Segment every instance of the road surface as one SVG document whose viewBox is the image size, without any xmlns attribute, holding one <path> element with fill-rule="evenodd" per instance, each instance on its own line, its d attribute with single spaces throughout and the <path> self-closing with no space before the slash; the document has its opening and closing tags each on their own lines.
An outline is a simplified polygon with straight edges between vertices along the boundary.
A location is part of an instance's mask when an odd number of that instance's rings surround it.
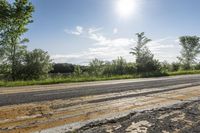
<svg viewBox="0 0 200 133">
<path fill-rule="evenodd" d="M 198 84 L 200 84 L 200 75 L 192 75 L 188 76 L 180 76 L 174 77 L 160 78 L 146 79 L 137 81 L 133 80 L 127 80 L 127 82 L 123 80 L 122 81 L 124 82 L 120 83 L 119 81 L 109 81 L 105 83 L 101 84 L 83 85 L 69 87 L 66 84 L 66 89 L 57 89 L 57 87 L 55 84 L 53 90 L 46 90 L 41 88 L 40 90 L 32 92 L 25 92 L 10 94 L 1 93 L 1 92 L 2 91 L 0 87 L 0 106 L 10 105 L 17 104 L 46 101 L 60 99 L 67 99 L 85 96 L 96 95 L 111 93 L 123 92 L 128 91 L 134 90 L 138 90 L 150 88 L 157 88 L 175 85 L 188 84 L 186 87 L 194 86 Z M 161 90 L 161 92 L 164 91 L 170 91 L 168 90 Z M 114 99 L 123 98 L 121 97 L 117 97 Z M 16 89 L 14 88 L 10 88 L 9 89 L 14 90 Z M 27 91 L 30 87 L 26 87 Z M 4 87 L 4 91 L 8 89 Z M 130 95 L 130 97 L 134 96 L 136 95 Z M 105 98 L 104 100 L 110 100 Z M 139 94 L 142 95 L 146 95 L 144 94 Z M 20 87 L 15 87 L 18 88 Z M 178 89 L 180 88 L 175 88 Z"/>
</svg>

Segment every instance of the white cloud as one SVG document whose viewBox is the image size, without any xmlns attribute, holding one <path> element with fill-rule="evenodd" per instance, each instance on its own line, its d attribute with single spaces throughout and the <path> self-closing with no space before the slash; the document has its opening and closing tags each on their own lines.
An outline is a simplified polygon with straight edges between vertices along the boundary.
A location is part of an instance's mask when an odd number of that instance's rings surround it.
<svg viewBox="0 0 200 133">
<path fill-rule="evenodd" d="M 110 40 L 105 39 L 105 42 L 103 39 L 103 41 L 99 39 L 94 45 L 93 43 L 93 47 L 87 49 L 89 50 L 81 52 L 80 53 L 64 55 L 53 55 L 52 58 L 55 62 L 68 62 L 82 64 L 86 64 L 93 59 L 96 58 L 103 60 L 107 60 L 110 61 L 117 58 L 117 57 L 121 56 L 125 58 L 129 61 L 133 60 L 132 59 L 132 56 L 129 54 L 130 50 L 130 48 L 134 46 L 133 41 L 132 39 L 124 38 L 119 38 L 115 39 L 108 39 Z M 100 44 L 102 45 L 99 45 Z"/>
<path fill-rule="evenodd" d="M 89 28 L 88 31 L 88 35 L 87 33 L 86 37 L 97 42 L 102 42 L 106 41 L 106 38 L 98 32 L 100 31 L 103 29 L 101 28 Z"/>
<path fill-rule="evenodd" d="M 99 27 L 101 28 L 97 28 L 95 27 L 93 28 L 89 28 L 88 31 L 89 34 L 93 34 L 92 33 L 101 31 L 103 28 Z"/>
<path fill-rule="evenodd" d="M 156 51 L 157 51 L 164 48 L 173 48 L 174 47 L 174 43 L 170 42 L 172 41 L 171 38 L 167 37 L 168 38 L 164 38 L 157 40 L 152 41 L 147 44 L 147 45 L 151 50 Z"/>
<path fill-rule="evenodd" d="M 179 56 L 181 47 L 180 46 L 178 42 L 177 41 L 176 42 L 177 38 L 169 37 L 165 37 L 167 38 L 163 38 L 161 39 L 155 40 L 147 44 L 147 45 L 152 52 L 153 54 L 154 52 L 155 58 L 156 58 L 160 60 L 161 61 L 162 61 L 166 60 L 170 62 L 177 61 L 177 56 Z"/>
<path fill-rule="evenodd" d="M 83 27 L 79 26 L 78 27 L 77 25 L 75 30 L 71 30 L 65 29 L 65 32 L 69 34 L 76 35 L 81 35 L 83 32 Z"/>
<path fill-rule="evenodd" d="M 52 55 L 52 59 L 56 62 L 67 62 L 81 64 L 86 64 L 93 59 L 96 58 L 103 60 L 107 60 L 110 61 L 120 56 L 124 57 L 127 61 L 133 61 L 134 57 L 128 53 L 130 52 L 130 48 L 134 47 L 136 43 L 134 39 L 135 38 L 109 38 L 105 36 L 101 33 L 99 32 L 103 29 L 101 28 L 90 28 L 83 31 L 83 28 L 77 28 L 76 26 L 76 31 L 78 31 L 82 34 L 87 38 L 94 41 L 94 42 L 90 48 L 88 48 L 88 50 L 73 54 L 61 55 Z M 152 41 L 149 43 L 147 45 L 152 52 L 155 56 L 155 58 L 156 58 L 162 61 L 166 60 L 171 62 L 176 60 L 176 57 L 180 55 L 179 54 L 180 47 L 176 41 L 174 41 L 178 38 L 166 37 L 168 38 L 164 38 Z"/>
<path fill-rule="evenodd" d="M 89 34 L 88 38 L 95 41 L 99 42 L 103 42 L 107 40 L 106 39 L 103 35 L 94 33 L 90 33 L 92 34 Z"/>
<path fill-rule="evenodd" d="M 118 33 L 118 29 L 116 28 L 113 29 L 113 34 L 117 34 Z"/>
</svg>

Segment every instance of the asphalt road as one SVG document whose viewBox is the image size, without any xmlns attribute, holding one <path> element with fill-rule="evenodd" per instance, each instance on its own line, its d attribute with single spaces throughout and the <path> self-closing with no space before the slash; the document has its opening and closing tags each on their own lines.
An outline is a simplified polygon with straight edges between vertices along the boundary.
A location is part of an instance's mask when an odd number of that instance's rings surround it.
<svg viewBox="0 0 200 133">
<path fill-rule="evenodd" d="M 111 80 L 110 82 L 111 84 L 109 84 L 85 86 L 74 87 L 63 89 L 48 90 L 32 92 L 26 92 L 10 94 L 1 94 L 0 97 L 0 106 L 11 105 L 25 103 L 26 103 L 55 100 L 60 99 L 67 99 L 85 96 L 95 95 L 111 93 L 128 91 L 131 90 L 138 90 L 152 88 L 158 88 L 170 86 L 175 85 L 188 84 L 190 84 L 184 87 L 186 87 L 195 86 L 200 84 L 200 75 L 191 75 L 189 76 L 183 76 L 163 78 L 155 78 L 150 80 L 146 79 L 145 80 L 137 81 L 133 80 L 133 82 L 128 81 L 130 82 L 124 83 L 119 83 L 113 84 Z M 178 89 L 182 89 L 180 88 L 175 88 Z M 133 96 L 135 95 L 130 95 Z"/>
</svg>

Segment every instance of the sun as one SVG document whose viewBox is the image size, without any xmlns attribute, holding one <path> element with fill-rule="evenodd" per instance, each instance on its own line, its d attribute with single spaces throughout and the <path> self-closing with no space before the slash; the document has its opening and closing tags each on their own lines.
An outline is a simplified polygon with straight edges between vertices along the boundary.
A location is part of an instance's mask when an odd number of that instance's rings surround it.
<svg viewBox="0 0 200 133">
<path fill-rule="evenodd" d="M 119 17 L 130 17 L 136 10 L 137 5 L 136 0 L 118 0 L 117 2 L 117 6 L 116 6 L 118 14 L 121 16 Z"/>
</svg>

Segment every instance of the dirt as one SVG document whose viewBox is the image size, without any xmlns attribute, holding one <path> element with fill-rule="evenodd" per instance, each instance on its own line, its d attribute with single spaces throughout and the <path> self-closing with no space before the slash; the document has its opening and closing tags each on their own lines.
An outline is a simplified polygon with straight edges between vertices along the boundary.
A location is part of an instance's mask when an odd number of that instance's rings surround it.
<svg viewBox="0 0 200 133">
<path fill-rule="evenodd" d="M 101 121 L 93 123 L 91 123 L 73 132 L 82 133 L 199 133 L 200 131 L 200 101 L 196 101 L 192 102 L 187 103 L 174 105 L 170 107 L 166 107 L 154 110 L 135 113 L 133 113 L 125 117 L 120 118 L 109 121 Z M 119 127 L 117 128 L 114 127 Z"/>
<path fill-rule="evenodd" d="M 185 88 L 176 90 L 168 88 L 153 88 L 115 93 L 109 93 L 101 95 L 97 95 L 74 98 L 68 99 L 48 101 L 6 106 L 0 107 L 0 132 L 5 133 L 26 133 L 39 131 L 40 132 L 49 133 L 73 131 L 75 128 L 80 129 L 75 132 L 95 133 L 102 132 L 118 133 L 129 132 L 159 132 L 163 128 L 163 132 L 179 131 L 181 128 L 189 131 L 191 127 L 195 127 L 192 129 L 199 130 L 195 126 L 198 126 L 199 112 L 200 108 L 197 103 L 200 101 L 190 102 L 200 98 L 200 86 L 195 87 Z M 161 107 L 173 106 L 170 108 L 163 108 Z M 194 119 L 190 116 L 195 116 L 195 121 L 191 121 Z M 172 105 L 179 103 L 181 105 L 172 106 Z M 183 102 L 189 102 L 186 104 L 182 105 Z M 170 127 L 165 129 L 165 125 Z M 150 111 L 141 111 L 143 110 L 152 110 Z M 83 125 L 90 123 L 89 125 L 85 126 Z M 78 124 L 78 127 L 72 125 L 74 125 Z M 130 97 L 130 94 L 135 96 Z M 168 89 L 168 91 L 161 91 Z M 156 107 L 159 110 L 155 110 Z M 121 119 L 115 119 L 121 117 Z"/>
</svg>

